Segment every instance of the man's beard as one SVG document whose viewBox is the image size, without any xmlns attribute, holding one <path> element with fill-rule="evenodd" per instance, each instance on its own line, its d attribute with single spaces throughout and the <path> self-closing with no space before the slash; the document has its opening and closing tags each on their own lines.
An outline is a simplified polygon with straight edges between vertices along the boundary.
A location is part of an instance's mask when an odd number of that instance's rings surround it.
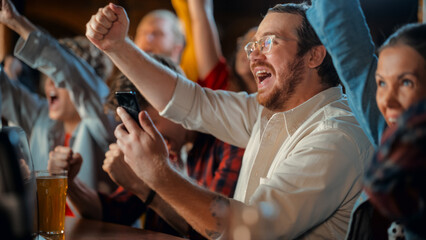
<svg viewBox="0 0 426 240">
<path fill-rule="evenodd" d="M 265 97 L 261 98 L 259 92 L 257 96 L 258 102 L 266 108 L 272 111 L 282 111 L 282 109 L 287 109 L 288 100 L 295 94 L 295 90 L 298 85 L 302 82 L 303 76 L 302 78 L 303 73 L 304 65 L 302 57 L 297 57 L 293 62 L 288 65 L 288 73 L 281 77 L 277 76 L 278 85 L 274 85 L 271 93 L 270 93 Z"/>
</svg>

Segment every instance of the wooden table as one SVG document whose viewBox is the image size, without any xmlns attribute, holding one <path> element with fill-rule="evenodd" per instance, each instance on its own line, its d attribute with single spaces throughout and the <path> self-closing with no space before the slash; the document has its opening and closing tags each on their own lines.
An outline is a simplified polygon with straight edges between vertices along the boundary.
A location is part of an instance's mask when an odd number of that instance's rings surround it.
<svg viewBox="0 0 426 240">
<path fill-rule="evenodd" d="M 140 240 L 182 240 L 183 238 L 176 237 L 169 235 L 152 231 L 140 229 L 135 228 L 123 225 L 108 223 L 100 221 L 90 220 L 82 218 L 76 218 L 66 217 L 65 228 L 65 236 L 60 236 L 51 239 L 58 240 L 101 240 L 105 239 L 112 240 L 131 240 L 135 239 Z M 42 237 L 38 237 L 39 240 L 46 239 Z"/>
</svg>

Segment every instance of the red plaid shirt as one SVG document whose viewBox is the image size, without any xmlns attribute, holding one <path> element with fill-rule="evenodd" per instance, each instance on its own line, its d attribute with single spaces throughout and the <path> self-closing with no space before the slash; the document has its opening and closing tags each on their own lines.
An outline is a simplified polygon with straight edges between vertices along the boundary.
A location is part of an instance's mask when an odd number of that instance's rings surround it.
<svg viewBox="0 0 426 240">
<path fill-rule="evenodd" d="M 224 194 L 226 196 L 231 197 L 233 196 L 241 165 L 242 158 L 244 153 L 244 150 L 225 143 L 217 139 L 210 135 L 200 133 L 196 140 L 192 149 L 188 154 L 187 165 L 188 174 L 192 179 L 196 179 L 199 185 L 205 187 L 210 190 L 215 192 Z"/>
<path fill-rule="evenodd" d="M 213 89 L 218 90 L 218 89 L 223 90 L 227 89 L 228 85 L 228 81 L 230 76 L 227 63 L 226 65 L 226 59 L 224 58 L 219 59 L 219 60 L 214 67 L 204 79 L 199 79 L 197 83 L 198 83 L 203 87 L 205 87 Z"/>
<path fill-rule="evenodd" d="M 224 194 L 229 197 L 233 196 L 241 165 L 244 150 L 220 141 L 210 135 L 199 133 L 192 149 L 188 154 L 187 164 L 188 174 L 191 178 L 195 179 L 199 184 L 213 191 Z M 102 203 L 103 215 L 103 220 L 109 222 L 130 225 L 145 211 L 147 215 L 145 229 L 162 232 L 178 236 L 180 235 L 174 229 L 169 226 L 151 209 L 147 209 L 142 201 L 134 195 L 120 187 L 111 195 L 99 194 Z M 191 234 L 190 239 L 198 239 L 201 237 Z"/>
</svg>

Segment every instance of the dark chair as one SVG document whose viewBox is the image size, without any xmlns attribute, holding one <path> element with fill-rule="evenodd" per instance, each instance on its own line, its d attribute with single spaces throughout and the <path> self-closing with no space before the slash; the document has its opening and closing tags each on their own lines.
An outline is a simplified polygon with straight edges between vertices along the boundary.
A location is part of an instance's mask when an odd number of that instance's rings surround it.
<svg viewBox="0 0 426 240">
<path fill-rule="evenodd" d="M 33 168 L 33 164 L 25 132 L 20 127 L 3 127 L 0 131 L 0 238 L 17 240 L 24 239 L 31 239 L 37 234 L 37 208 L 36 185 Z"/>
</svg>

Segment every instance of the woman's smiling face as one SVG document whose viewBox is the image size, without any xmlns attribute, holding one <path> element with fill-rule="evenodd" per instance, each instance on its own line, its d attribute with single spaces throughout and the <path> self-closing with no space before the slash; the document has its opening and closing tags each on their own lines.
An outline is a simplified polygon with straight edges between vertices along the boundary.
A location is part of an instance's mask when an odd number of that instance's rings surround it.
<svg viewBox="0 0 426 240">
<path fill-rule="evenodd" d="M 376 99 L 378 106 L 388 125 L 391 126 L 395 124 L 398 117 L 414 103 L 422 99 L 426 98 L 426 60 L 414 49 L 408 45 L 398 44 L 398 45 L 387 47 L 380 52 L 376 74 L 376 80 L 377 86 Z"/>
</svg>

